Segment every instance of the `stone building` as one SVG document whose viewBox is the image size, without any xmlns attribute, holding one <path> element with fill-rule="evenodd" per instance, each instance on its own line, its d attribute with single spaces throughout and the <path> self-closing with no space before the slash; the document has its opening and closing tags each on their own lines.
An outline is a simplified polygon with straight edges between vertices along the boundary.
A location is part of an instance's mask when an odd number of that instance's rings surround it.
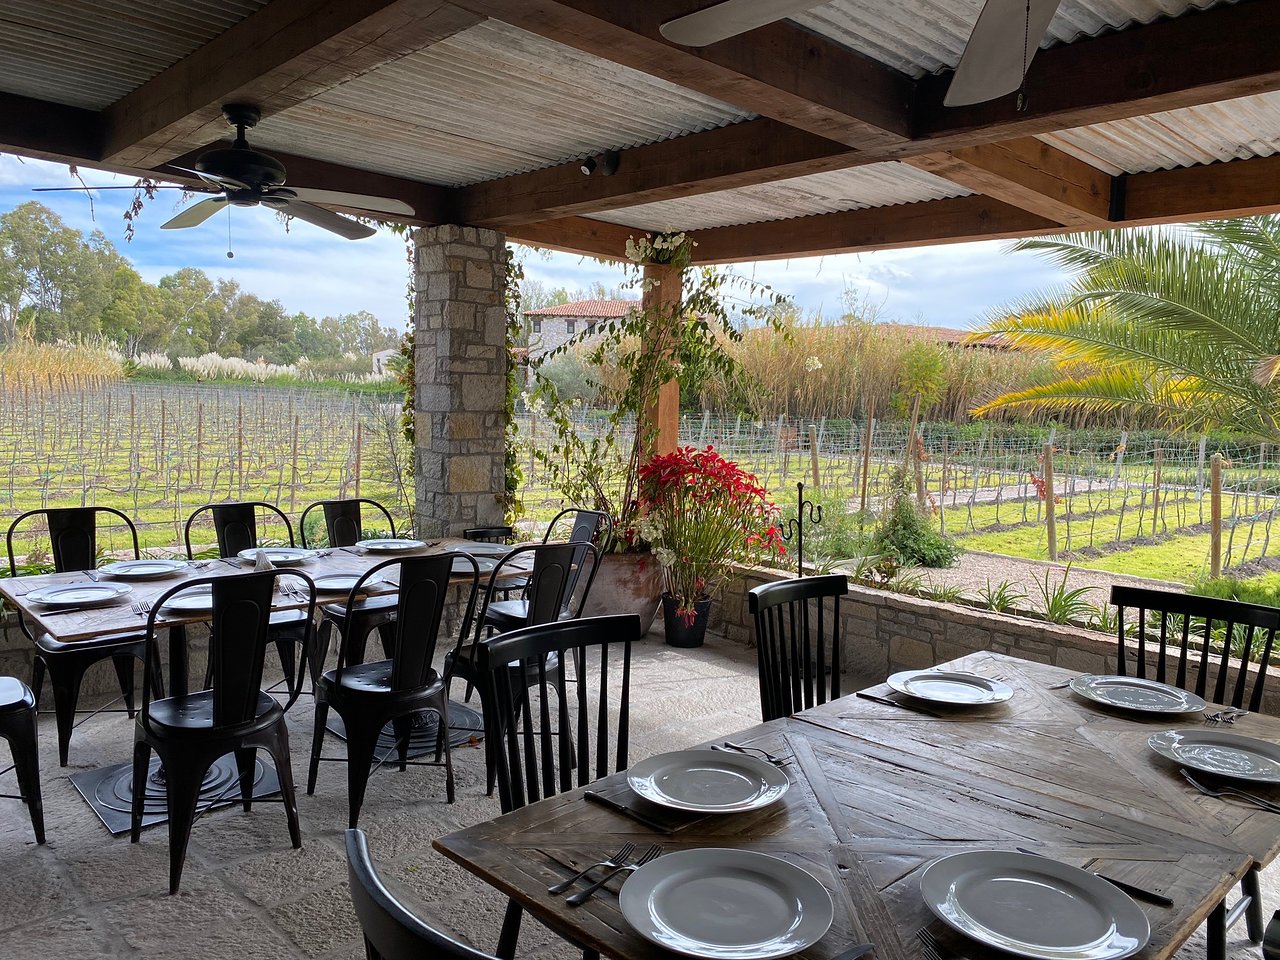
<svg viewBox="0 0 1280 960">
<path fill-rule="evenodd" d="M 528 330 L 529 358 L 534 360 L 562 345 L 579 334 L 591 330 L 603 320 L 618 319 L 624 317 L 629 309 L 638 305 L 638 301 L 625 299 L 593 299 L 528 310 L 524 314 Z M 595 337 L 589 336 L 583 343 L 589 343 Z"/>
</svg>

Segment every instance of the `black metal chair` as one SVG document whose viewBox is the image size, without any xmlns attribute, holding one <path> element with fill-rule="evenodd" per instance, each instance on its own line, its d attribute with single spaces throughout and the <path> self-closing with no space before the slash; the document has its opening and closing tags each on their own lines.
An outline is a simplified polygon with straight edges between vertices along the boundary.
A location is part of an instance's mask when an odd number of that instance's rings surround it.
<svg viewBox="0 0 1280 960">
<path fill-rule="evenodd" d="M 463 538 L 471 541 L 502 544 L 509 544 L 515 536 L 514 528 L 510 526 L 492 526 L 490 527 L 480 527 L 468 528 L 463 531 Z"/>
<path fill-rule="evenodd" d="M 1189 690 L 1213 702 L 1240 708 L 1247 702 L 1250 712 L 1261 708 L 1266 672 L 1280 624 L 1280 608 L 1153 589 L 1112 585 L 1110 600 L 1117 609 L 1117 674 L 1148 678 L 1150 658 L 1155 657 L 1155 680 Z M 1261 899 L 1260 870 L 1255 865 L 1241 881 L 1242 896 L 1230 912 L 1220 911 L 1225 916 L 1221 926 L 1211 917 L 1209 935 L 1225 957 L 1226 933 L 1244 914 L 1249 940 L 1260 943 L 1264 933 L 1264 913 Z M 1231 659 L 1238 658 L 1234 682 L 1230 682 Z M 1249 663 L 1255 663 L 1251 691 Z M 1137 611 L 1127 620 L 1126 611 Z M 1214 680 L 1211 694 L 1208 681 Z"/>
<path fill-rule="evenodd" d="M 353 545 L 364 537 L 364 528 L 362 520 L 362 504 L 376 508 L 386 522 L 390 537 L 397 537 L 394 520 L 389 510 L 378 501 L 366 498 L 343 498 L 317 501 L 306 507 L 300 517 L 298 526 L 303 547 L 308 547 L 308 516 L 317 509 L 322 510 L 325 523 L 327 546 L 336 548 Z"/>
<path fill-rule="evenodd" d="M 471 585 L 461 629 L 462 636 L 469 632 L 478 590 L 478 566 L 470 556 L 441 555 L 391 559 L 368 570 L 353 587 L 346 605 L 354 606 L 366 583 L 393 567 L 399 567 L 399 586 L 395 611 L 395 629 L 384 660 L 364 661 L 368 633 L 349 631 L 343 636 L 335 669 L 322 674 L 316 687 L 314 729 L 307 788 L 309 796 L 314 791 L 330 706 L 342 717 L 346 733 L 350 827 L 356 827 L 374 760 L 379 734 L 389 722 L 394 725 L 400 769 L 405 771 L 413 718 L 426 709 L 438 714 L 435 763 L 418 762 L 414 765 L 440 765 L 443 752 L 448 803 L 454 801 L 454 782 L 448 735 L 447 682 L 432 666 L 455 561 L 470 565 Z"/>
<path fill-rule="evenodd" d="M 184 542 L 188 559 L 193 559 L 192 526 L 206 513 L 211 515 L 220 558 L 233 559 L 242 551 L 259 547 L 258 518 L 260 512 L 272 522 L 282 524 L 286 533 L 289 547 L 295 545 L 294 528 L 286 514 L 273 504 L 263 501 L 228 502 L 202 505 L 189 515 L 184 526 Z M 310 641 L 315 637 L 310 618 L 297 609 L 272 612 L 270 624 L 270 638 L 275 644 L 284 674 L 291 704 L 299 694 L 304 670 L 310 659 Z"/>
<path fill-rule="evenodd" d="M 295 571 L 275 570 L 188 581 L 168 590 L 152 605 L 147 622 L 147 639 L 155 654 L 147 658 L 147 681 L 160 658 L 155 624 L 170 597 L 208 583 L 212 593 L 212 618 L 210 640 L 211 686 L 207 689 L 155 701 L 150 698 L 151 683 L 144 684 L 143 703 L 135 727 L 131 843 L 139 841 L 151 753 L 154 749 L 164 766 L 170 846 L 170 894 L 178 892 L 201 785 L 212 762 L 234 752 L 239 774 L 238 782 L 244 811 L 251 810 L 257 749 L 264 749 L 271 757 L 280 785 L 293 847 L 302 847 L 284 708 L 261 687 L 265 650 L 269 635 L 273 595 L 279 578 L 297 578 L 310 597 L 306 611 L 308 624 L 315 608 L 314 584 L 308 576 Z"/>
<path fill-rule="evenodd" d="M 485 740 L 492 745 L 501 809 L 505 813 L 627 768 L 628 762 L 630 669 L 632 644 L 642 636 L 639 616 L 625 615 L 544 624 L 508 633 L 481 643 L 477 650 L 477 665 L 484 691 Z M 496 956 L 510 959 L 514 954 L 523 908 L 509 901 Z M 549 668 L 548 663 L 562 661 L 568 651 L 582 667 L 572 698 L 568 693 L 563 672 Z M 616 726 L 610 731 L 611 716 L 616 718 Z"/>
<path fill-rule="evenodd" d="M 0 676 L 0 737 L 8 742 L 20 793 L 16 795 L 3 795 L 10 799 L 20 799 L 27 804 L 37 844 L 45 844 L 45 831 L 39 773 L 37 727 L 36 719 L 37 711 L 34 694 L 26 684 L 13 677 Z"/>
<path fill-rule="evenodd" d="M 132 718 L 135 713 L 134 661 L 146 656 L 145 636 L 141 633 L 114 634 L 91 640 L 63 643 L 44 633 L 35 634 L 21 615 L 18 621 L 23 632 L 36 645 L 31 687 L 38 707 L 46 673 L 53 689 L 60 765 L 66 767 L 83 677 L 89 668 L 109 658 L 113 663 L 128 715 Z M 46 519 L 55 572 L 92 571 L 97 565 L 98 514 L 107 514 L 116 518 L 128 530 L 134 559 L 140 556 L 136 527 L 124 513 L 109 507 L 38 508 L 21 514 L 10 524 L 6 537 L 10 576 L 19 575 L 14 545 L 16 531 L 30 518 L 42 516 Z M 121 712 L 114 709 L 93 712 Z"/>
<path fill-rule="evenodd" d="M 345 831 L 345 845 L 348 865 L 349 887 L 353 906 L 361 927 L 368 960 L 423 960 L 428 957 L 438 960 L 495 960 L 491 956 L 459 942 L 434 929 L 410 912 L 382 883 L 371 860 L 365 834 L 356 828 Z"/>
<path fill-rule="evenodd" d="M 748 609 L 754 619 L 762 719 L 767 722 L 840 697 L 842 643 L 839 604 L 848 591 L 847 577 L 843 575 L 825 575 L 768 583 L 748 592 Z M 826 609 L 828 599 L 831 605 L 830 614 Z"/>
</svg>

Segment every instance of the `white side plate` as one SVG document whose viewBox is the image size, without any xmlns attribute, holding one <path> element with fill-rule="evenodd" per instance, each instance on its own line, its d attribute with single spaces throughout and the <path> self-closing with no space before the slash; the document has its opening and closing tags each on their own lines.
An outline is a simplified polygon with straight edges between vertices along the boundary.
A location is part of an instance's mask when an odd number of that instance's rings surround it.
<svg viewBox="0 0 1280 960">
<path fill-rule="evenodd" d="M 114 578 L 130 580 L 152 580 L 179 576 L 187 571 L 187 562 L 179 560 L 159 559 L 137 559 L 109 563 L 100 568 L 101 573 Z"/>
<path fill-rule="evenodd" d="M 893 674 L 886 681 L 890 687 L 899 693 L 929 702 L 959 706 L 972 706 L 992 704 L 1007 701 L 1013 696 L 1014 689 L 1004 682 L 969 673 L 932 670 L 910 670 Z"/>
<path fill-rule="evenodd" d="M 329 594 L 338 593 L 349 593 L 361 576 L 355 574 L 331 574 L 315 578 L 314 583 L 317 592 Z"/>
<path fill-rule="evenodd" d="M 358 541 L 355 546 L 373 552 L 392 553 L 419 549 L 426 546 L 424 541 L 414 539 L 392 538 L 379 538 Z"/>
<path fill-rule="evenodd" d="M 299 565 L 314 557 L 315 551 L 306 549 L 287 547 L 262 547 L 243 550 L 237 554 L 239 559 L 252 563 L 256 563 L 260 553 L 264 553 L 273 565 L 282 566 Z"/>
<path fill-rule="evenodd" d="M 1118 960 L 1142 949 L 1150 939 L 1150 926 L 1144 913 L 1130 897 L 1106 881 L 1076 867 L 1039 856 L 1001 851 L 972 851 L 942 858 L 929 865 L 921 876 L 921 891 L 926 904 L 944 923 L 980 943 L 1035 960 Z"/>
<path fill-rule="evenodd" d="M 628 783 L 638 795 L 668 808 L 707 813 L 732 813 L 758 809 L 778 801 L 790 787 L 790 780 L 778 766 L 750 755 L 706 750 L 690 750 L 656 755 L 634 765 L 628 770 Z"/>
<path fill-rule="evenodd" d="M 501 558 L 512 552 L 515 548 L 509 545 L 480 542 L 467 542 L 454 545 L 450 547 L 453 552 L 466 553 L 474 557 L 492 557 Z"/>
<path fill-rule="evenodd" d="M 1148 744 L 1153 750 L 1171 760 L 1189 768 L 1208 773 L 1257 783 L 1280 784 L 1280 745 L 1271 742 L 1218 730 L 1193 728 L 1159 732 L 1149 738 Z"/>
<path fill-rule="evenodd" d="M 474 556 L 479 575 L 491 572 L 495 569 L 499 561 L 493 558 L 488 557 Z M 457 574 L 469 574 L 472 570 L 471 564 L 464 559 L 458 558 L 453 561 L 452 566 L 452 573 Z"/>
<path fill-rule="evenodd" d="M 42 587 L 27 593 L 24 599 L 54 608 L 67 607 L 85 607 L 106 605 L 132 592 L 132 587 L 126 584 L 106 583 L 82 584 Z"/>
<path fill-rule="evenodd" d="M 212 584 L 205 583 L 194 586 L 187 590 L 177 594 L 162 605 L 162 610 L 184 613 L 197 613 L 210 612 L 212 608 Z"/>
<path fill-rule="evenodd" d="M 1073 678 L 1069 685 L 1071 690 L 1081 696 L 1099 703 L 1122 709 L 1148 713 L 1176 714 L 1200 711 L 1206 708 L 1206 702 L 1199 696 L 1171 685 L 1134 677 L 1103 675 L 1084 675 Z"/>
<path fill-rule="evenodd" d="M 674 852 L 638 868 L 624 883 L 618 900 L 622 914 L 639 934 L 659 946 L 683 955 L 712 960 L 769 960 L 799 952 L 817 942 L 829 930 L 833 917 L 832 899 L 822 883 L 806 871 L 785 860 L 748 850 L 705 848 Z"/>
</svg>

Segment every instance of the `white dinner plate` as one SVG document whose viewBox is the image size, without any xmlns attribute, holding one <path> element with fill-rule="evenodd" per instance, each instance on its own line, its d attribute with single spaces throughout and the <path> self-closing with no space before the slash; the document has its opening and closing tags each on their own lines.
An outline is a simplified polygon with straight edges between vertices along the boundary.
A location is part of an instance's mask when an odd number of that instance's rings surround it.
<svg viewBox="0 0 1280 960">
<path fill-rule="evenodd" d="M 480 574 L 488 573 L 494 570 L 498 564 L 498 560 L 493 558 L 477 556 L 473 558 Z M 456 558 L 452 564 L 452 573 L 457 574 L 466 574 L 472 571 L 471 564 L 461 558 Z"/>
<path fill-rule="evenodd" d="M 669 808 L 706 813 L 731 813 L 759 809 L 779 800 L 791 786 L 788 777 L 778 766 L 753 756 L 725 751 L 689 750 L 656 755 L 633 765 L 628 771 L 628 783 L 637 794 L 653 802 Z"/>
<path fill-rule="evenodd" d="M 181 560 L 159 559 L 136 559 L 109 563 L 100 568 L 100 572 L 114 578 L 140 580 L 162 579 L 181 575 L 187 571 L 187 563 Z"/>
<path fill-rule="evenodd" d="M 419 549 L 426 546 L 424 541 L 414 539 L 394 538 L 379 538 L 358 541 L 355 546 L 372 552 L 387 553 L 392 553 Z"/>
<path fill-rule="evenodd" d="M 1209 728 L 1192 728 L 1159 732 L 1149 737 L 1148 744 L 1154 751 L 1179 764 L 1206 773 L 1264 784 L 1280 784 L 1280 745 L 1267 741 Z"/>
<path fill-rule="evenodd" d="M 163 604 L 161 610 L 185 613 L 198 613 L 211 612 L 213 603 L 212 596 L 212 584 L 197 584 L 189 589 L 175 595 Z"/>
<path fill-rule="evenodd" d="M 765 960 L 787 956 L 808 948 L 826 934 L 834 918 L 831 898 L 823 884 L 808 872 L 780 858 L 740 849 L 701 848 L 669 853 L 639 868 L 625 881 L 618 900 L 621 912 L 637 933 L 661 947 L 683 955 L 712 960 Z"/>
<path fill-rule="evenodd" d="M 1176 714 L 1200 711 L 1206 708 L 1206 703 L 1201 697 L 1176 687 L 1156 681 L 1127 676 L 1099 675 L 1084 675 L 1073 678 L 1069 685 L 1071 690 L 1081 696 L 1099 703 L 1122 709 L 1148 713 Z"/>
<path fill-rule="evenodd" d="M 237 555 L 239 559 L 253 563 L 257 562 L 260 553 L 265 553 L 268 559 L 273 565 L 280 566 L 300 565 L 315 556 L 315 550 L 289 547 L 258 547 L 240 551 Z"/>
<path fill-rule="evenodd" d="M 53 586 L 38 588 L 27 593 L 24 599 L 54 608 L 69 607 L 90 607 L 108 604 L 130 593 L 133 588 L 126 584 L 110 583 L 89 583 L 84 584 Z"/>
<path fill-rule="evenodd" d="M 317 593 L 348 593 L 360 578 L 359 574 L 330 574 L 315 578 L 314 582 Z"/>
<path fill-rule="evenodd" d="M 1013 695 L 1014 689 L 1004 682 L 969 673 L 932 670 L 910 670 L 893 674 L 887 680 L 888 685 L 897 692 L 919 699 L 940 704 L 967 706 L 985 705 L 1008 701 Z"/>
<path fill-rule="evenodd" d="M 468 542 L 461 544 L 457 544 L 450 548 L 456 552 L 466 553 L 478 558 L 482 556 L 500 558 L 504 557 L 515 549 L 510 545 L 480 542 Z"/>
<path fill-rule="evenodd" d="M 1144 913 L 1130 897 L 1106 881 L 1082 869 L 1044 857 L 1012 852 L 983 850 L 946 856 L 928 865 L 921 877 L 921 891 L 927 907 L 950 927 L 979 942 L 1017 955 L 1044 960 L 1118 960 L 1142 949 L 1150 938 L 1150 926 Z"/>
</svg>

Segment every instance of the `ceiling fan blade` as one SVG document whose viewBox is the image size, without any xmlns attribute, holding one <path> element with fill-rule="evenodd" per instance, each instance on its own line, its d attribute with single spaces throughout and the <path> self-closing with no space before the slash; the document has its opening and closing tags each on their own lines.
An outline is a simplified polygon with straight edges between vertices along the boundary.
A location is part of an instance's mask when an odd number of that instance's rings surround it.
<svg viewBox="0 0 1280 960">
<path fill-rule="evenodd" d="M 161 225 L 161 229 L 179 229 L 197 226 L 214 215 L 227 205 L 228 201 L 220 197 L 203 200 L 187 208 L 165 223 Z"/>
<path fill-rule="evenodd" d="M 194 169 L 170 164 L 169 168 L 194 175 L 216 187 L 228 187 L 234 189 L 252 189 L 249 185 L 235 179 Z"/>
<path fill-rule="evenodd" d="M 944 99 L 944 106 L 952 107 L 984 102 L 1014 92 L 1023 82 L 1023 63 L 1029 66 L 1062 0 L 1030 0 L 1030 21 L 1027 21 L 1027 0 L 986 0 L 964 50 Z"/>
<path fill-rule="evenodd" d="M 121 185 L 87 186 L 82 186 L 47 188 L 31 188 L 32 192 L 83 191 L 88 190 L 92 191 L 109 190 L 139 190 L 143 188 L 132 185 L 127 186 Z M 150 189 L 172 189 L 195 190 L 197 189 L 178 185 L 155 185 Z"/>
<path fill-rule="evenodd" d="M 280 197 L 265 197 L 262 203 L 282 212 L 286 215 L 305 221 L 351 240 L 362 239 L 373 235 L 377 232 L 375 228 L 306 202 Z"/>
<path fill-rule="evenodd" d="M 313 203 L 333 205 L 383 213 L 413 216 L 416 211 L 412 206 L 398 199 L 372 196 L 313 188 L 288 186 L 279 189 L 292 192 L 297 199 Z M 272 194 L 278 191 L 267 191 Z"/>
<path fill-rule="evenodd" d="M 663 23 L 659 29 L 665 39 L 684 46 L 701 47 L 717 42 L 821 5 L 829 0 L 724 0 L 721 3 Z"/>
</svg>

